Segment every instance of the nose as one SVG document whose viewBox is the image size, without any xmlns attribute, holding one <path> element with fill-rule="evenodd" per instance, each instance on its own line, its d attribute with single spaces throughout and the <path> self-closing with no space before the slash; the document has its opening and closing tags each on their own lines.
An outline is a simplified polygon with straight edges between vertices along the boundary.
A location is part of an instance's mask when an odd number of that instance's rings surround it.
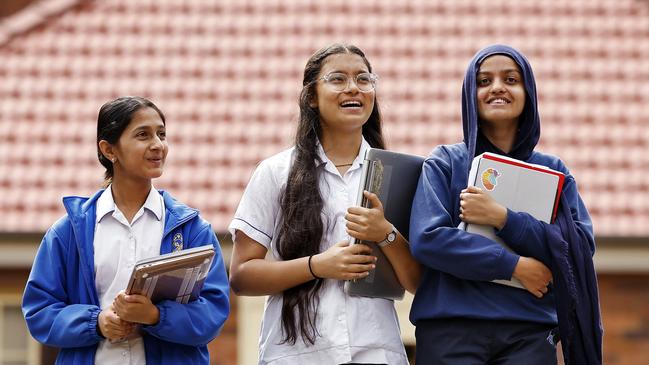
<svg viewBox="0 0 649 365">
<path fill-rule="evenodd" d="M 501 92 L 505 90 L 505 85 L 502 79 L 497 77 L 498 78 L 494 78 L 491 85 L 491 90 L 489 90 L 493 93 Z"/>
<path fill-rule="evenodd" d="M 158 150 L 163 148 L 163 144 L 164 144 L 162 140 L 159 136 L 156 135 L 153 139 L 152 144 L 151 142 L 150 148 L 153 150 Z"/>
<path fill-rule="evenodd" d="M 343 92 L 350 93 L 356 93 L 360 92 L 360 90 L 356 82 L 356 79 L 353 77 L 349 77 L 348 79 L 347 86 L 343 91 Z"/>
</svg>

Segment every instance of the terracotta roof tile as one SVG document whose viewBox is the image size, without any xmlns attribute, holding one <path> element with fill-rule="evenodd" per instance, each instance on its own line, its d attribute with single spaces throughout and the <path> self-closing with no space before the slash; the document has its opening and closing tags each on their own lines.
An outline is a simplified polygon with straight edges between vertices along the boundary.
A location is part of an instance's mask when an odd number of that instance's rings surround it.
<svg viewBox="0 0 649 365">
<path fill-rule="evenodd" d="M 315 49 L 334 41 L 347 41 L 363 47 L 380 77 L 378 92 L 390 149 L 426 154 L 437 144 L 460 141 L 460 87 L 467 62 L 477 49 L 497 41 L 511 44 L 526 52 L 536 72 L 543 127 L 540 149 L 561 156 L 577 180 L 599 235 L 649 236 L 649 187 L 644 176 L 649 169 L 649 108 L 649 23 L 645 22 L 649 10 L 640 2 L 583 1 L 550 3 L 516 2 L 495 6 L 467 0 L 399 2 L 381 0 L 370 5 L 340 0 L 329 1 L 326 7 L 307 1 L 286 3 L 261 0 L 208 2 L 176 0 L 137 1 L 115 0 L 93 1 L 49 0 L 50 8 L 28 8 L 0 25 L 0 208 L 3 212 L 0 231 L 43 231 L 65 212 L 60 203 L 63 194 L 88 195 L 101 185 L 103 172 L 95 157 L 95 126 L 98 107 L 118 95 L 141 95 L 153 99 L 167 114 L 171 149 L 165 174 L 155 185 L 169 190 L 181 200 L 200 209 L 217 231 L 224 231 L 257 162 L 290 146 L 298 111 L 297 106 L 301 75 L 306 59 Z"/>
</svg>

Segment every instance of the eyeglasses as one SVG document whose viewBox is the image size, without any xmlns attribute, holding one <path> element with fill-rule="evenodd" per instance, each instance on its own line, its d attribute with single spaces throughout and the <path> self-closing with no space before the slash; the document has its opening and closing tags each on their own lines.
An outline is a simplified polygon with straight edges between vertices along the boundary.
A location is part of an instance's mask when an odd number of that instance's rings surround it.
<svg viewBox="0 0 649 365">
<path fill-rule="evenodd" d="M 337 92 L 341 92 L 347 89 L 349 85 L 350 78 L 347 74 L 339 72 L 332 72 L 320 78 L 332 89 Z M 361 73 L 353 77 L 357 88 L 362 92 L 370 92 L 375 89 L 378 78 L 376 74 L 364 72 L 366 73 Z"/>
</svg>

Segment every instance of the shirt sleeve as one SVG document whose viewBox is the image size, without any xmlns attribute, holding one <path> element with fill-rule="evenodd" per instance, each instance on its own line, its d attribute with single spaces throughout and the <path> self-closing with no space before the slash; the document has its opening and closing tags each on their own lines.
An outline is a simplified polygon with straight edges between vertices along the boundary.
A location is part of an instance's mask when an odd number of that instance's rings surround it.
<svg viewBox="0 0 649 365">
<path fill-rule="evenodd" d="M 431 157 L 425 161 L 413 203 L 410 224 L 410 246 L 413 256 L 423 264 L 430 268 L 447 273 L 462 279 L 471 280 L 488 281 L 498 279 L 511 279 L 513 271 L 518 261 L 519 256 L 504 249 L 500 244 L 481 235 L 470 233 L 458 228 L 453 218 L 452 207 L 454 192 L 451 186 L 452 167 L 438 148 Z"/>
<path fill-rule="evenodd" d="M 75 264 L 67 261 L 69 244 L 52 228 L 45 235 L 38 250 L 23 296 L 22 310 L 30 333 L 36 340 L 46 345 L 60 348 L 89 346 L 97 343 L 104 338 L 97 333 L 97 322 L 100 309 L 98 305 L 71 303 L 71 298 L 78 294 L 67 292 L 76 285 L 66 282 L 75 276 L 66 276 L 66 269 L 69 265 L 74 270 Z M 77 283 L 78 291 L 81 284 Z"/>
<path fill-rule="evenodd" d="M 257 168 L 253 174 L 244 192 L 233 219 L 228 228 L 234 239 L 235 233 L 238 229 L 252 239 L 269 249 L 272 239 L 273 239 L 277 217 L 280 211 L 280 194 L 282 187 L 278 182 L 276 175 L 277 169 L 273 167 L 269 160 L 264 160 Z"/>
</svg>

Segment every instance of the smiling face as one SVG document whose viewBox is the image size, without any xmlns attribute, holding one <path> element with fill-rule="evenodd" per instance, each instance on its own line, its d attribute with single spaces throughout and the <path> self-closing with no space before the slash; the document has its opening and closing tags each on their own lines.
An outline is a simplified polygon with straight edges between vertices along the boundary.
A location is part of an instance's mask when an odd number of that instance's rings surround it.
<svg viewBox="0 0 649 365">
<path fill-rule="evenodd" d="M 522 76 L 519 66 L 510 58 L 503 55 L 495 55 L 487 58 L 481 63 L 477 78 L 477 100 L 479 117 L 483 122 L 488 124 L 492 127 L 505 126 L 513 126 L 517 125 L 519 117 L 523 111 L 525 104 L 526 95 Z"/>
<path fill-rule="evenodd" d="M 126 178 L 134 180 L 150 180 L 161 176 L 168 151 L 165 126 L 158 112 L 151 108 L 146 107 L 137 111 L 115 145 L 111 145 L 109 150 L 116 162 L 114 164 L 115 179 Z"/>
<path fill-rule="evenodd" d="M 327 57 L 318 76 L 318 81 L 316 85 L 316 95 L 311 105 L 318 108 L 323 130 L 327 129 L 339 131 L 360 131 L 370 115 L 374 107 L 375 91 L 361 92 L 356 83 L 356 75 L 363 73 L 368 73 L 369 69 L 361 57 L 353 53 L 341 53 Z M 346 88 L 342 91 L 337 91 L 321 77 L 332 74 L 333 73 L 343 73 L 350 79 Z"/>
</svg>

